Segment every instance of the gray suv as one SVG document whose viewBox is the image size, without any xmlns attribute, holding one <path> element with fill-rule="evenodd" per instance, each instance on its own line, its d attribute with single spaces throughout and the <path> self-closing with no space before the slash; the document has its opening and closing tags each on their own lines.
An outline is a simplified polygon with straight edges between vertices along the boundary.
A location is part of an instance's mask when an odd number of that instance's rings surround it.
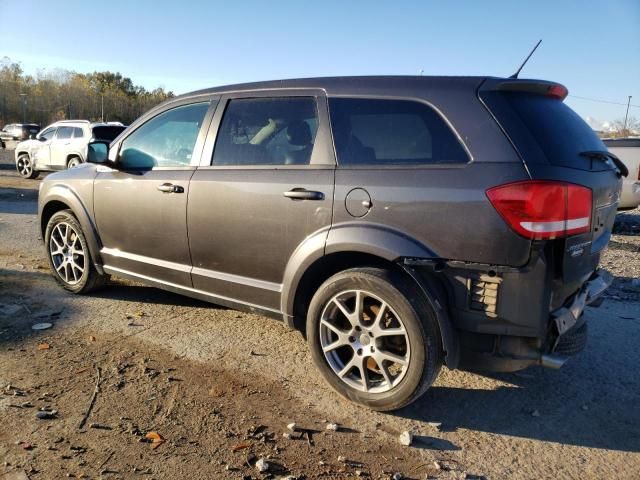
<svg viewBox="0 0 640 480">
<path fill-rule="evenodd" d="M 600 256 L 609 241 L 625 167 L 563 101 L 568 91 L 561 85 L 544 81 L 467 77 L 345 77 L 264 82 L 203 90 L 169 100 L 141 117 L 112 142 L 91 142 L 87 165 L 46 177 L 40 190 L 39 218 L 51 268 L 58 282 L 70 292 L 86 293 L 105 284 L 111 274 L 211 302 L 279 319 L 306 335 L 314 361 L 324 377 L 342 396 L 377 410 L 395 410 L 415 400 L 432 384 L 443 364 L 451 368 L 513 371 L 537 364 L 557 368 L 585 345 L 587 328 L 582 311 L 586 305 L 597 306 L 612 277 L 598 268 Z"/>
</svg>

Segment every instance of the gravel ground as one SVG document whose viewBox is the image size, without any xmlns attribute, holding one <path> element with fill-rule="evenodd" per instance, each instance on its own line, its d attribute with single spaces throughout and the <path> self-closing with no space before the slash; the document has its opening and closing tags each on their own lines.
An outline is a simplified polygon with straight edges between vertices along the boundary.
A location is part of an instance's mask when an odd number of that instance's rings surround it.
<svg viewBox="0 0 640 480">
<path fill-rule="evenodd" d="M 614 285 L 600 309 L 587 309 L 591 340 L 586 350 L 559 371 L 532 368 L 516 374 L 487 376 L 444 369 L 434 387 L 414 405 L 392 414 L 374 413 L 346 402 L 330 390 L 313 367 L 304 339 L 273 320 L 222 308 L 117 279 L 100 293 L 77 297 L 61 290 L 49 275 L 37 229 L 35 203 L 38 182 L 15 178 L 10 152 L 0 151 L 0 430 L 0 479 L 96 478 L 285 478 L 348 478 L 360 474 L 389 479 L 396 471 L 408 478 L 489 478 L 493 479 L 570 478 L 638 478 L 640 467 L 640 381 L 635 369 L 640 360 L 640 297 L 630 281 L 640 276 L 640 211 L 623 214 L 601 263 L 617 277 Z M 407 429 L 418 439 L 412 447 L 402 447 L 396 438 Z M 35 413 L 41 408 L 58 410 L 53 419 L 38 420 Z M 35 333 L 30 325 L 46 320 L 55 325 L 50 329 Z M 270 469 L 261 475 L 254 466 L 258 459 L 265 459 Z M 312 434 L 288 431 L 288 423 L 295 422 Z M 80 427 L 96 390 L 95 400 L 85 425 Z M 337 432 L 326 430 L 327 423 L 338 423 L 342 428 Z"/>
</svg>

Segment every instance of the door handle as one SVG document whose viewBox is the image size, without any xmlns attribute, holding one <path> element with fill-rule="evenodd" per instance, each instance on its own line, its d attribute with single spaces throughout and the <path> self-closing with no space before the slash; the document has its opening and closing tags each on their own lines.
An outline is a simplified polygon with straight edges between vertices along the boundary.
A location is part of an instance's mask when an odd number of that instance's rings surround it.
<svg viewBox="0 0 640 480">
<path fill-rule="evenodd" d="M 156 188 L 163 193 L 182 193 L 184 192 L 184 188 L 182 186 L 176 185 L 169 183 L 165 183 L 160 185 Z"/>
<path fill-rule="evenodd" d="M 284 192 L 284 196 L 293 200 L 324 200 L 324 194 L 323 192 L 307 190 L 303 188 L 295 188 L 289 191 Z"/>
</svg>

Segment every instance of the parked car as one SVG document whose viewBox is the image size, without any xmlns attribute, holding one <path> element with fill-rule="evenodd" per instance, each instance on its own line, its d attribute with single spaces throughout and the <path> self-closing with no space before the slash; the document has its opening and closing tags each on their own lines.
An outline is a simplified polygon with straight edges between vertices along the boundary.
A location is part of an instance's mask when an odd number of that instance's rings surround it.
<svg viewBox="0 0 640 480">
<path fill-rule="evenodd" d="M 624 179 L 620 201 L 619 205 L 619 209 L 624 210 L 634 209 L 640 205 L 640 137 L 635 138 L 627 138 L 605 139 L 603 141 L 611 153 L 615 154 L 626 166 L 629 171 L 629 175 Z"/>
<path fill-rule="evenodd" d="M 329 384 L 344 397 L 377 410 L 393 410 L 409 404 L 423 394 L 439 373 L 440 367 L 513 371 L 535 364 L 557 368 L 583 348 L 588 331 L 583 312 L 586 305 L 596 306 L 613 278 L 597 266 L 609 239 L 617 208 L 623 170 L 588 125 L 563 102 L 567 88 L 547 81 L 468 77 L 348 77 L 267 82 L 209 89 L 171 99 L 142 116 L 112 143 L 94 142 L 89 145 L 89 165 L 48 176 L 42 183 L 39 199 L 39 219 L 51 269 L 56 280 L 70 292 L 85 293 L 104 285 L 111 274 L 226 306 L 275 317 L 306 334 L 313 360 Z"/>
<path fill-rule="evenodd" d="M 7 142 L 20 142 L 28 139 L 33 135 L 37 134 L 40 129 L 40 126 L 36 124 L 7 124 L 0 132 L 0 148 L 6 148 Z"/>
<path fill-rule="evenodd" d="M 41 171 L 50 171 L 61 170 L 77 166 L 86 160 L 88 142 L 97 140 L 112 141 L 127 127 L 118 122 L 104 122 L 94 123 L 84 120 L 64 120 L 50 125 L 36 135 L 34 139 L 27 140 L 18 144 L 15 149 L 15 159 L 17 172 L 24 178 L 35 179 Z"/>
</svg>

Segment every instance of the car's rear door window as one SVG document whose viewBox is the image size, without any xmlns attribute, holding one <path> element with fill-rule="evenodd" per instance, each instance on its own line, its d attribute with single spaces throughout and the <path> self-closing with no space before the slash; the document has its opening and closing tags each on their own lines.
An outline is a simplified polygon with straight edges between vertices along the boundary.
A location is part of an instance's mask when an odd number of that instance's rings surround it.
<svg viewBox="0 0 640 480">
<path fill-rule="evenodd" d="M 96 126 L 98 127 L 93 127 L 92 132 L 93 138 L 97 140 L 102 140 L 111 142 L 127 127 L 121 126 Z"/>
<path fill-rule="evenodd" d="M 315 97 L 273 97 L 271 98 L 254 98 L 232 99 L 227 105 L 217 137 L 213 157 L 213 166 L 304 165 L 310 163 L 318 125 L 318 117 Z"/>
<path fill-rule="evenodd" d="M 80 139 L 84 137 L 84 133 L 82 128 L 76 127 L 74 127 L 73 130 L 73 138 L 76 139 Z"/>
<path fill-rule="evenodd" d="M 451 128 L 441 116 L 430 106 L 415 101 L 353 98 L 329 98 L 329 105 L 332 131 L 339 165 L 345 166 L 386 165 L 419 165 L 465 163 L 469 161 L 469 156 Z"/>
</svg>

